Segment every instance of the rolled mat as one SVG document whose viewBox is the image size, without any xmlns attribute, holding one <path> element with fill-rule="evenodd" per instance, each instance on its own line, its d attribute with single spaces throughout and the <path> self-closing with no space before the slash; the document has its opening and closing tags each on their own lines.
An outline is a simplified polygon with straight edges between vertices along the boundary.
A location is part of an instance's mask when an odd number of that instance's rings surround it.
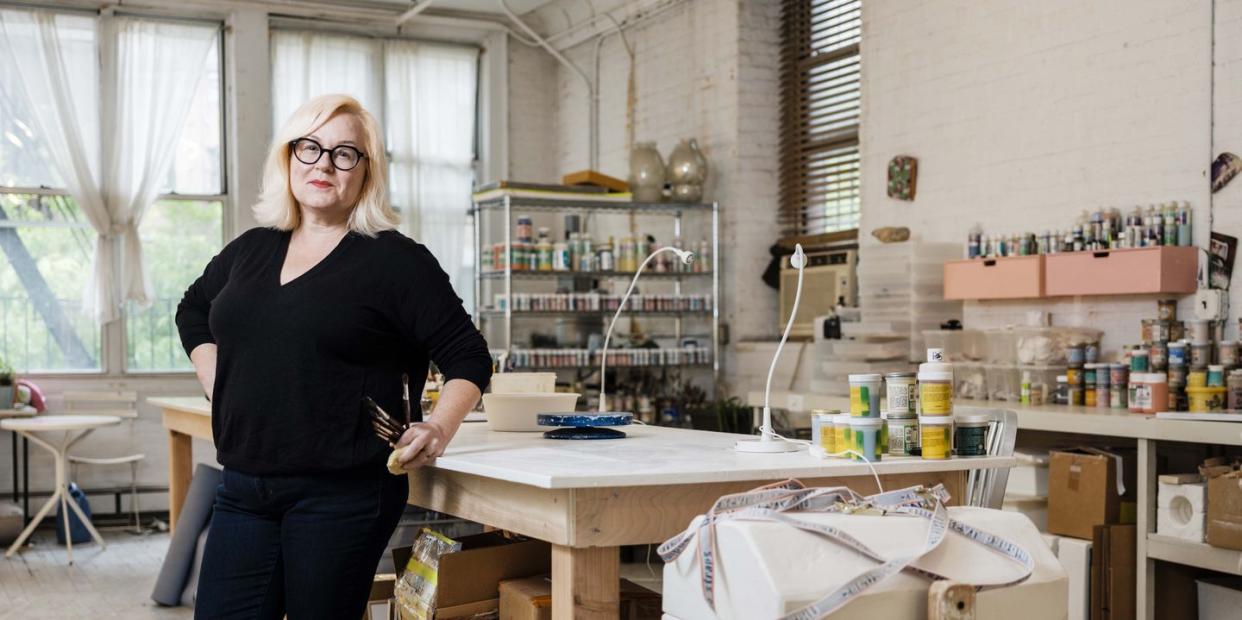
<svg viewBox="0 0 1242 620">
<path fill-rule="evenodd" d="M 173 537 L 151 595 L 152 600 L 162 605 L 176 606 L 181 604 L 184 589 L 192 569 L 199 560 L 196 553 L 200 536 L 209 522 L 217 488 L 221 481 L 221 470 L 206 464 L 198 464 L 178 519 Z"/>
</svg>

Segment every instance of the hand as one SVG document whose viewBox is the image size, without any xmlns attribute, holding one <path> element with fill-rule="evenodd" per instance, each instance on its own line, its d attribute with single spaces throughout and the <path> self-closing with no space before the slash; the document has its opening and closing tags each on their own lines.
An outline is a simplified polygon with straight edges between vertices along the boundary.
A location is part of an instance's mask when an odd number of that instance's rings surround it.
<svg viewBox="0 0 1242 620">
<path fill-rule="evenodd" d="M 397 449 L 403 449 L 398 461 L 404 470 L 412 470 L 433 463 L 435 459 L 443 454 L 452 437 L 455 433 L 433 420 L 413 424 L 405 431 L 395 447 Z"/>
</svg>

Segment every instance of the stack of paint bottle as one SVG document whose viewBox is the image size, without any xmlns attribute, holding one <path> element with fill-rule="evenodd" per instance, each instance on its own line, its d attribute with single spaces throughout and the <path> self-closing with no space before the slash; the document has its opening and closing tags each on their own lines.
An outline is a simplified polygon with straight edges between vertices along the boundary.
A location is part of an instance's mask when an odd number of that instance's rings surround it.
<svg viewBox="0 0 1242 620">
<path fill-rule="evenodd" d="M 934 460 L 948 459 L 952 453 L 953 419 L 953 374 L 951 364 L 945 363 L 942 349 L 927 349 L 927 362 L 920 364 L 918 375 L 920 416 L 919 420 L 921 453 L 923 459 Z"/>
<path fill-rule="evenodd" d="M 853 374 L 848 377 L 850 394 L 849 447 L 855 460 L 880 461 L 884 440 L 883 433 L 884 423 L 881 413 L 881 393 L 883 381 L 883 375 L 874 374 Z M 839 445 L 837 452 L 842 452 L 843 448 Z"/>
<path fill-rule="evenodd" d="M 907 372 L 887 373 L 885 378 L 887 395 L 885 416 L 886 443 L 887 453 L 893 456 L 908 456 L 918 453 L 918 386 L 916 373 Z"/>
</svg>

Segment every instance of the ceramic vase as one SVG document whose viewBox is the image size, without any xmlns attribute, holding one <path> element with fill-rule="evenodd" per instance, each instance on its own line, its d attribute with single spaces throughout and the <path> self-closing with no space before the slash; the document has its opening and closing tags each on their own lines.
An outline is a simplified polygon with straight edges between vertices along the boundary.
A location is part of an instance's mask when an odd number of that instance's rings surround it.
<svg viewBox="0 0 1242 620">
<path fill-rule="evenodd" d="M 664 163 L 656 147 L 654 142 L 640 142 L 635 145 L 630 156 L 630 168 L 629 183 L 633 201 L 638 202 L 662 202 L 666 171 Z"/>
<path fill-rule="evenodd" d="M 682 139 L 670 154 L 668 164 L 668 178 L 673 185 L 672 190 L 673 200 L 681 202 L 699 202 L 703 196 L 703 185 L 707 178 L 708 166 L 695 138 Z"/>
<path fill-rule="evenodd" d="M 703 196 L 703 185 L 695 183 L 681 183 L 672 185 L 672 200 L 676 202 L 696 203 L 701 201 Z"/>
</svg>

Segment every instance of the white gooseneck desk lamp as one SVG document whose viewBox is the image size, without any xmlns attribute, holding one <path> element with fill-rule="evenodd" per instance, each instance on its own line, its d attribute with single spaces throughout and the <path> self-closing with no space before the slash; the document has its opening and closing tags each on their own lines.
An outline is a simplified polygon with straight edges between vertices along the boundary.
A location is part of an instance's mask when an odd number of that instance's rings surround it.
<svg viewBox="0 0 1242 620">
<path fill-rule="evenodd" d="M 613 329 L 638 281 L 640 275 L 649 262 L 658 255 L 664 252 L 671 252 L 676 254 L 683 265 L 690 265 L 694 258 L 692 252 L 669 246 L 660 248 L 653 252 L 640 264 L 628 289 L 621 301 L 607 331 L 602 349 L 601 362 L 600 392 L 599 413 L 622 413 L 620 412 L 607 412 L 605 384 L 606 380 L 606 370 L 608 346 Z"/>
<path fill-rule="evenodd" d="M 734 446 L 738 452 L 761 453 L 779 453 L 799 450 L 799 445 L 777 436 L 772 428 L 771 411 L 769 404 L 771 384 L 774 371 L 795 319 L 799 304 L 803 281 L 803 272 L 807 262 L 806 256 L 801 245 L 796 243 L 794 254 L 790 258 L 790 264 L 798 269 L 798 280 L 791 314 L 771 364 L 766 382 L 761 435 L 758 439 L 738 440 Z"/>
</svg>

